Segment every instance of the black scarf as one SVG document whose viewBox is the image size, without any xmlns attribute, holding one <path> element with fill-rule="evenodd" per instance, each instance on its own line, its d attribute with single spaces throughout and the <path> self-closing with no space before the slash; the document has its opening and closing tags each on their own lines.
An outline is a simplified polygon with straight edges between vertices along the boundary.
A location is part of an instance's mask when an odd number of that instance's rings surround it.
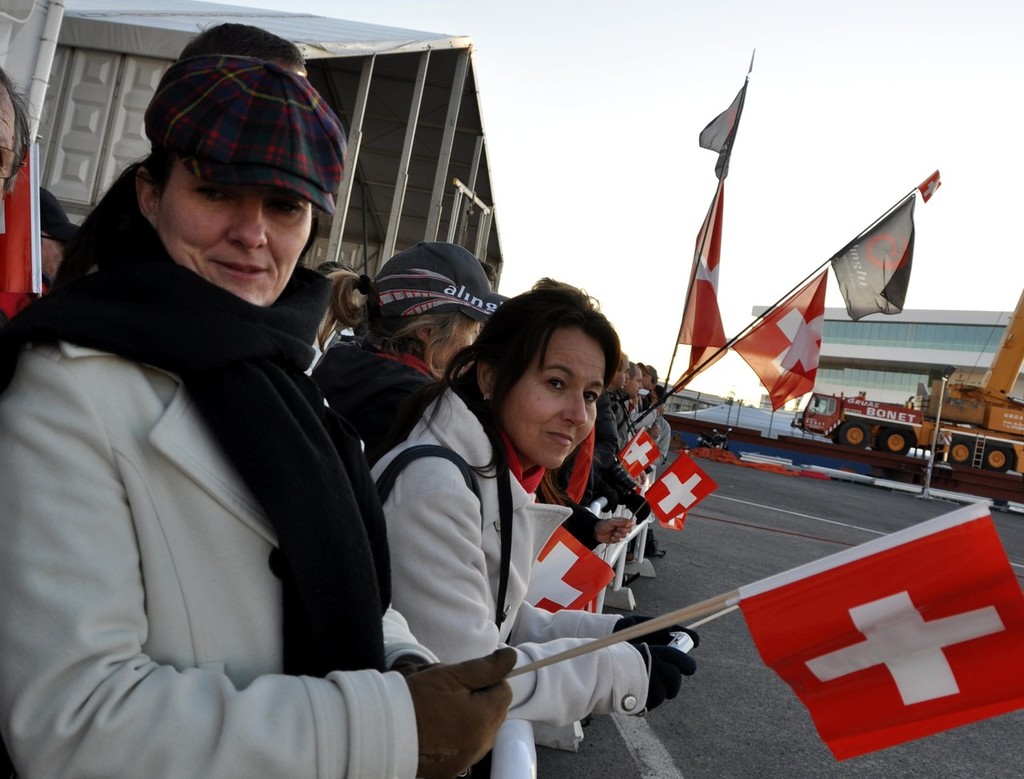
<svg viewBox="0 0 1024 779">
<path fill-rule="evenodd" d="M 390 600 L 390 569 L 383 516 L 358 439 L 344 423 L 324 406 L 321 394 L 304 372 L 312 357 L 312 343 L 329 295 L 329 283 L 313 272 L 299 268 L 279 300 L 271 307 L 255 306 L 172 263 L 153 235 L 133 244 L 132 255 L 151 259 L 104 263 L 104 268 L 36 301 L 0 331 L 0 392 L 9 384 L 21 346 L 26 343 L 64 340 L 174 372 L 182 379 L 212 433 L 259 502 L 277 533 L 279 548 L 268 562 L 283 582 L 284 672 L 320 676 L 333 670 L 384 669 L 381 615 Z"/>
</svg>

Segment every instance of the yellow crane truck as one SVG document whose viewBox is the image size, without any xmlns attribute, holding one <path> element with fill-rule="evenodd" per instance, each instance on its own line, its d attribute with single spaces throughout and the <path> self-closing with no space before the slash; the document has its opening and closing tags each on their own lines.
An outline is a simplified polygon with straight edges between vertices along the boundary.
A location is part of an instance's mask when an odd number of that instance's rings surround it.
<svg viewBox="0 0 1024 779">
<path fill-rule="evenodd" d="M 1024 363 L 1024 296 L 1023 292 L 1008 323 L 991 365 L 980 384 L 961 383 L 937 379 L 920 409 L 872 401 L 863 396 L 838 396 L 814 393 L 795 423 L 797 428 L 829 438 L 839 445 L 871 448 L 896 454 L 906 454 L 912 447 L 929 448 L 935 435 L 937 418 L 947 461 L 956 465 L 999 471 L 1013 470 L 1024 473 L 1024 399 L 1014 398 L 1011 393 Z"/>
</svg>

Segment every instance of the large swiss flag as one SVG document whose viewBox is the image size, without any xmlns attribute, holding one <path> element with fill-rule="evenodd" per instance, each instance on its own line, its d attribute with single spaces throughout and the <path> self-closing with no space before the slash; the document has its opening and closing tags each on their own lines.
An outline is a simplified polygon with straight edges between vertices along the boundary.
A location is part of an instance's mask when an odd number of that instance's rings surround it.
<svg viewBox="0 0 1024 779">
<path fill-rule="evenodd" d="M 720 181 L 710 208 L 697 236 L 694 257 L 684 305 L 684 311 L 677 342 L 691 345 L 689 366 L 691 370 L 727 343 L 717 298 L 723 213 L 724 209 L 724 181 Z"/>
<path fill-rule="evenodd" d="M 743 358 L 757 375 L 771 397 L 773 409 L 778 410 L 789 400 L 810 392 L 813 388 L 819 361 L 824 316 L 827 270 L 796 292 L 754 327 L 746 336 L 735 342 L 732 348 Z"/>
<path fill-rule="evenodd" d="M 1024 707 L 1024 598 L 986 508 L 976 504 L 740 589 L 740 604 L 761 657 L 791 686 L 810 711 L 820 734 L 838 759 L 844 759 Z"/>
<path fill-rule="evenodd" d="M 663 526 L 670 529 L 681 530 L 688 511 L 695 505 L 716 489 L 718 485 L 682 450 L 666 471 L 646 491 L 645 498 L 655 515 Z"/>
<path fill-rule="evenodd" d="M 530 579 L 526 600 L 539 608 L 553 612 L 564 609 L 586 609 L 615 576 L 614 569 L 580 542 L 563 527 L 559 526 L 541 551 L 530 573 Z"/>
</svg>

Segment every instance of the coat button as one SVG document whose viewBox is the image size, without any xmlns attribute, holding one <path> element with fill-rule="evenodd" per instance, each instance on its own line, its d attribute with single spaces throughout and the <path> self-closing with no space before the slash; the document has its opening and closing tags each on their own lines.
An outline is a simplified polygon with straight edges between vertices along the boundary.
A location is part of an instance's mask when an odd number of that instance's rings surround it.
<svg viewBox="0 0 1024 779">
<path fill-rule="evenodd" d="M 637 706 L 638 701 L 636 697 L 632 695 L 628 695 L 623 698 L 622 703 L 623 709 L 627 712 L 632 712 Z"/>
</svg>

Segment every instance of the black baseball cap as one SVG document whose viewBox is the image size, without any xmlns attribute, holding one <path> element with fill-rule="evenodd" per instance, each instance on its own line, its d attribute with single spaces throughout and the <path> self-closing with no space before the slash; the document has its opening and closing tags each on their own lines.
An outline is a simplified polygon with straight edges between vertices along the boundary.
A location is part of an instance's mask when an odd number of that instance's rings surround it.
<svg viewBox="0 0 1024 779">
<path fill-rule="evenodd" d="M 376 305 L 371 304 L 371 314 L 383 317 L 407 317 L 433 313 L 460 312 L 478 321 L 486 320 L 507 298 L 491 291 L 490 284 L 481 262 L 470 252 L 458 245 L 442 242 L 421 242 L 400 252 L 387 261 L 374 279 Z"/>
<path fill-rule="evenodd" d="M 40 227 L 43 234 L 58 241 L 67 242 L 74 236 L 78 229 L 76 225 L 70 221 L 61 204 L 53 194 L 41 186 L 39 190 L 40 214 Z"/>
</svg>

